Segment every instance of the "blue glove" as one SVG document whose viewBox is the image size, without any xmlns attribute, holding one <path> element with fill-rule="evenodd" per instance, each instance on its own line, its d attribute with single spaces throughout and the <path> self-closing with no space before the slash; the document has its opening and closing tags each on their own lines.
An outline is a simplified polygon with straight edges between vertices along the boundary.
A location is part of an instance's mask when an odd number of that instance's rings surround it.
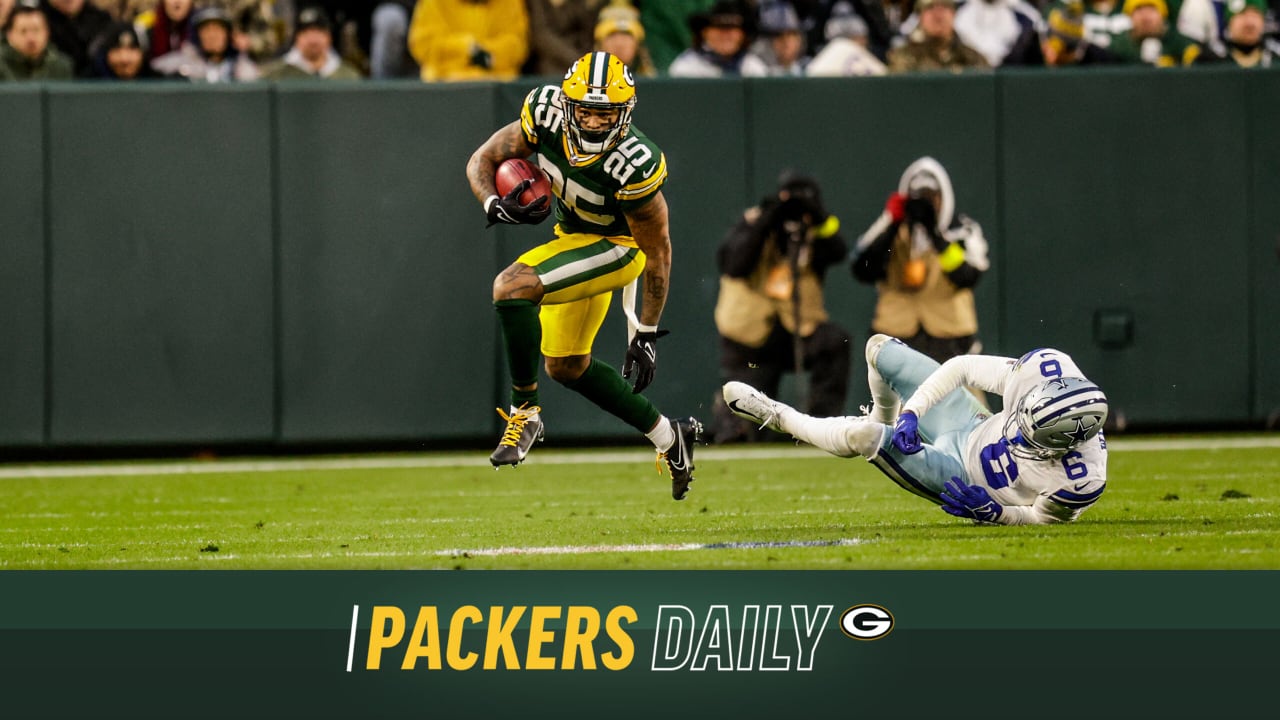
<svg viewBox="0 0 1280 720">
<path fill-rule="evenodd" d="M 954 516 L 974 519 L 982 522 L 997 523 L 1002 514 L 1004 508 L 991 498 L 986 489 L 980 486 L 967 485 L 958 477 L 954 477 L 945 484 L 941 497 L 943 503 L 941 509 Z"/>
<path fill-rule="evenodd" d="M 918 431 L 918 417 L 912 412 L 905 412 L 900 414 L 895 424 L 891 442 L 901 453 L 909 455 L 922 451 L 922 445 Z"/>
</svg>

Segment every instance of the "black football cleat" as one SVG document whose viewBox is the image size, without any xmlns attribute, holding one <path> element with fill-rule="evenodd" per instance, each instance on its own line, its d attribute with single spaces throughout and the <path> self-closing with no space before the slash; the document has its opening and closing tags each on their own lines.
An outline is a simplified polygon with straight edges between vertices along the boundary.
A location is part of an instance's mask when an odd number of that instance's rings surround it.
<svg viewBox="0 0 1280 720">
<path fill-rule="evenodd" d="M 693 457 L 694 445 L 700 441 L 703 426 L 697 419 L 691 417 L 678 420 L 669 419 L 675 438 L 673 445 L 666 451 L 658 454 L 659 459 L 664 460 L 671 474 L 672 480 L 672 496 L 674 500 L 682 500 L 687 495 L 690 483 L 694 481 L 693 473 L 694 469 Z"/>
<path fill-rule="evenodd" d="M 500 442 L 490 457 L 491 463 L 495 468 L 504 465 L 516 466 L 523 461 L 534 443 L 543 440 L 545 433 L 544 425 L 540 415 L 540 406 L 526 406 L 518 409 L 513 408 L 510 415 L 498 407 L 497 412 L 507 423 Z"/>
</svg>

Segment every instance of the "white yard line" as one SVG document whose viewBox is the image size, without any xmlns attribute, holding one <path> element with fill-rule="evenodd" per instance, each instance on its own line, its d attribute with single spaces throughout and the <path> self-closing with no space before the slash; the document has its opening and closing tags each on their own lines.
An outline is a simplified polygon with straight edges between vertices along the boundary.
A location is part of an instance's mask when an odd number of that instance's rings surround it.
<svg viewBox="0 0 1280 720">
<path fill-rule="evenodd" d="M 302 458 L 128 463 L 49 463 L 0 466 L 0 479 L 153 476 L 158 475 L 293 472 L 360 470 L 422 469 L 452 467 L 491 467 L 484 452 L 464 454 L 459 453 L 306 459 Z M 1280 448 L 1280 435 L 1231 438 L 1120 438 L 1109 441 L 1109 449 L 1116 452 L 1149 452 L 1179 450 L 1208 451 L 1253 448 Z M 653 456 L 644 447 L 633 450 L 551 450 L 533 453 L 527 462 L 530 466 L 541 465 L 617 464 L 649 461 Z M 696 454 L 697 460 L 764 460 L 798 458 L 827 457 L 822 451 L 806 446 L 769 445 L 702 448 Z"/>
</svg>

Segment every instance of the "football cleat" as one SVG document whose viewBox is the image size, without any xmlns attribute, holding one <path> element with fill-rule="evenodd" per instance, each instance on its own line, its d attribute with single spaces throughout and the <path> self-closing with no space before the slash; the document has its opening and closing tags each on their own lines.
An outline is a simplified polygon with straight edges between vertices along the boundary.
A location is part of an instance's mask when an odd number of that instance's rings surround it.
<svg viewBox="0 0 1280 720">
<path fill-rule="evenodd" d="M 722 393 L 727 406 L 734 414 L 755 424 L 762 429 L 767 428 L 776 432 L 785 432 L 780 425 L 779 416 L 782 410 L 789 406 L 771 399 L 765 394 L 742 382 L 730 381 L 723 386 Z"/>
<path fill-rule="evenodd" d="M 672 496 L 674 500 L 682 500 L 687 495 L 690 483 L 694 481 L 693 473 L 694 469 L 693 456 L 694 444 L 699 441 L 703 428 L 702 424 L 694 418 L 690 417 L 679 420 L 669 419 L 675 438 L 672 446 L 665 451 L 658 454 L 658 462 L 665 461 L 672 477 Z M 658 471 L 661 473 L 661 464 Z"/>
<path fill-rule="evenodd" d="M 519 408 L 512 408 L 510 414 L 497 407 L 497 412 L 507 423 L 499 444 L 490 457 L 491 463 L 495 468 L 504 465 L 516 466 L 523 461 L 534 443 L 543 440 L 545 432 L 544 424 L 540 416 L 540 406 L 523 406 Z"/>
</svg>

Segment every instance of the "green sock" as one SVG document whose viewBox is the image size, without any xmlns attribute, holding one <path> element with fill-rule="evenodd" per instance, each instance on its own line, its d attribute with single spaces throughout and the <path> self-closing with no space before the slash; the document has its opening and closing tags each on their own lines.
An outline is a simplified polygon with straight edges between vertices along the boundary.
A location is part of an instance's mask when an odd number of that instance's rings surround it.
<svg viewBox="0 0 1280 720">
<path fill-rule="evenodd" d="M 633 393 L 631 387 L 615 368 L 601 361 L 592 359 L 585 373 L 576 380 L 563 384 L 568 388 L 582 395 L 600 407 L 643 433 L 647 433 L 655 424 L 661 415 L 648 399 L 640 394 Z"/>
<path fill-rule="evenodd" d="M 526 391 L 516 390 L 514 386 L 536 385 L 538 378 L 538 369 L 541 356 L 541 327 L 539 317 L 539 308 L 533 301 L 519 299 L 495 301 L 495 305 L 500 321 L 506 348 L 509 372 L 512 380 L 512 406 L 519 407 L 524 404 L 538 405 L 538 394 L 536 389 Z"/>
</svg>

